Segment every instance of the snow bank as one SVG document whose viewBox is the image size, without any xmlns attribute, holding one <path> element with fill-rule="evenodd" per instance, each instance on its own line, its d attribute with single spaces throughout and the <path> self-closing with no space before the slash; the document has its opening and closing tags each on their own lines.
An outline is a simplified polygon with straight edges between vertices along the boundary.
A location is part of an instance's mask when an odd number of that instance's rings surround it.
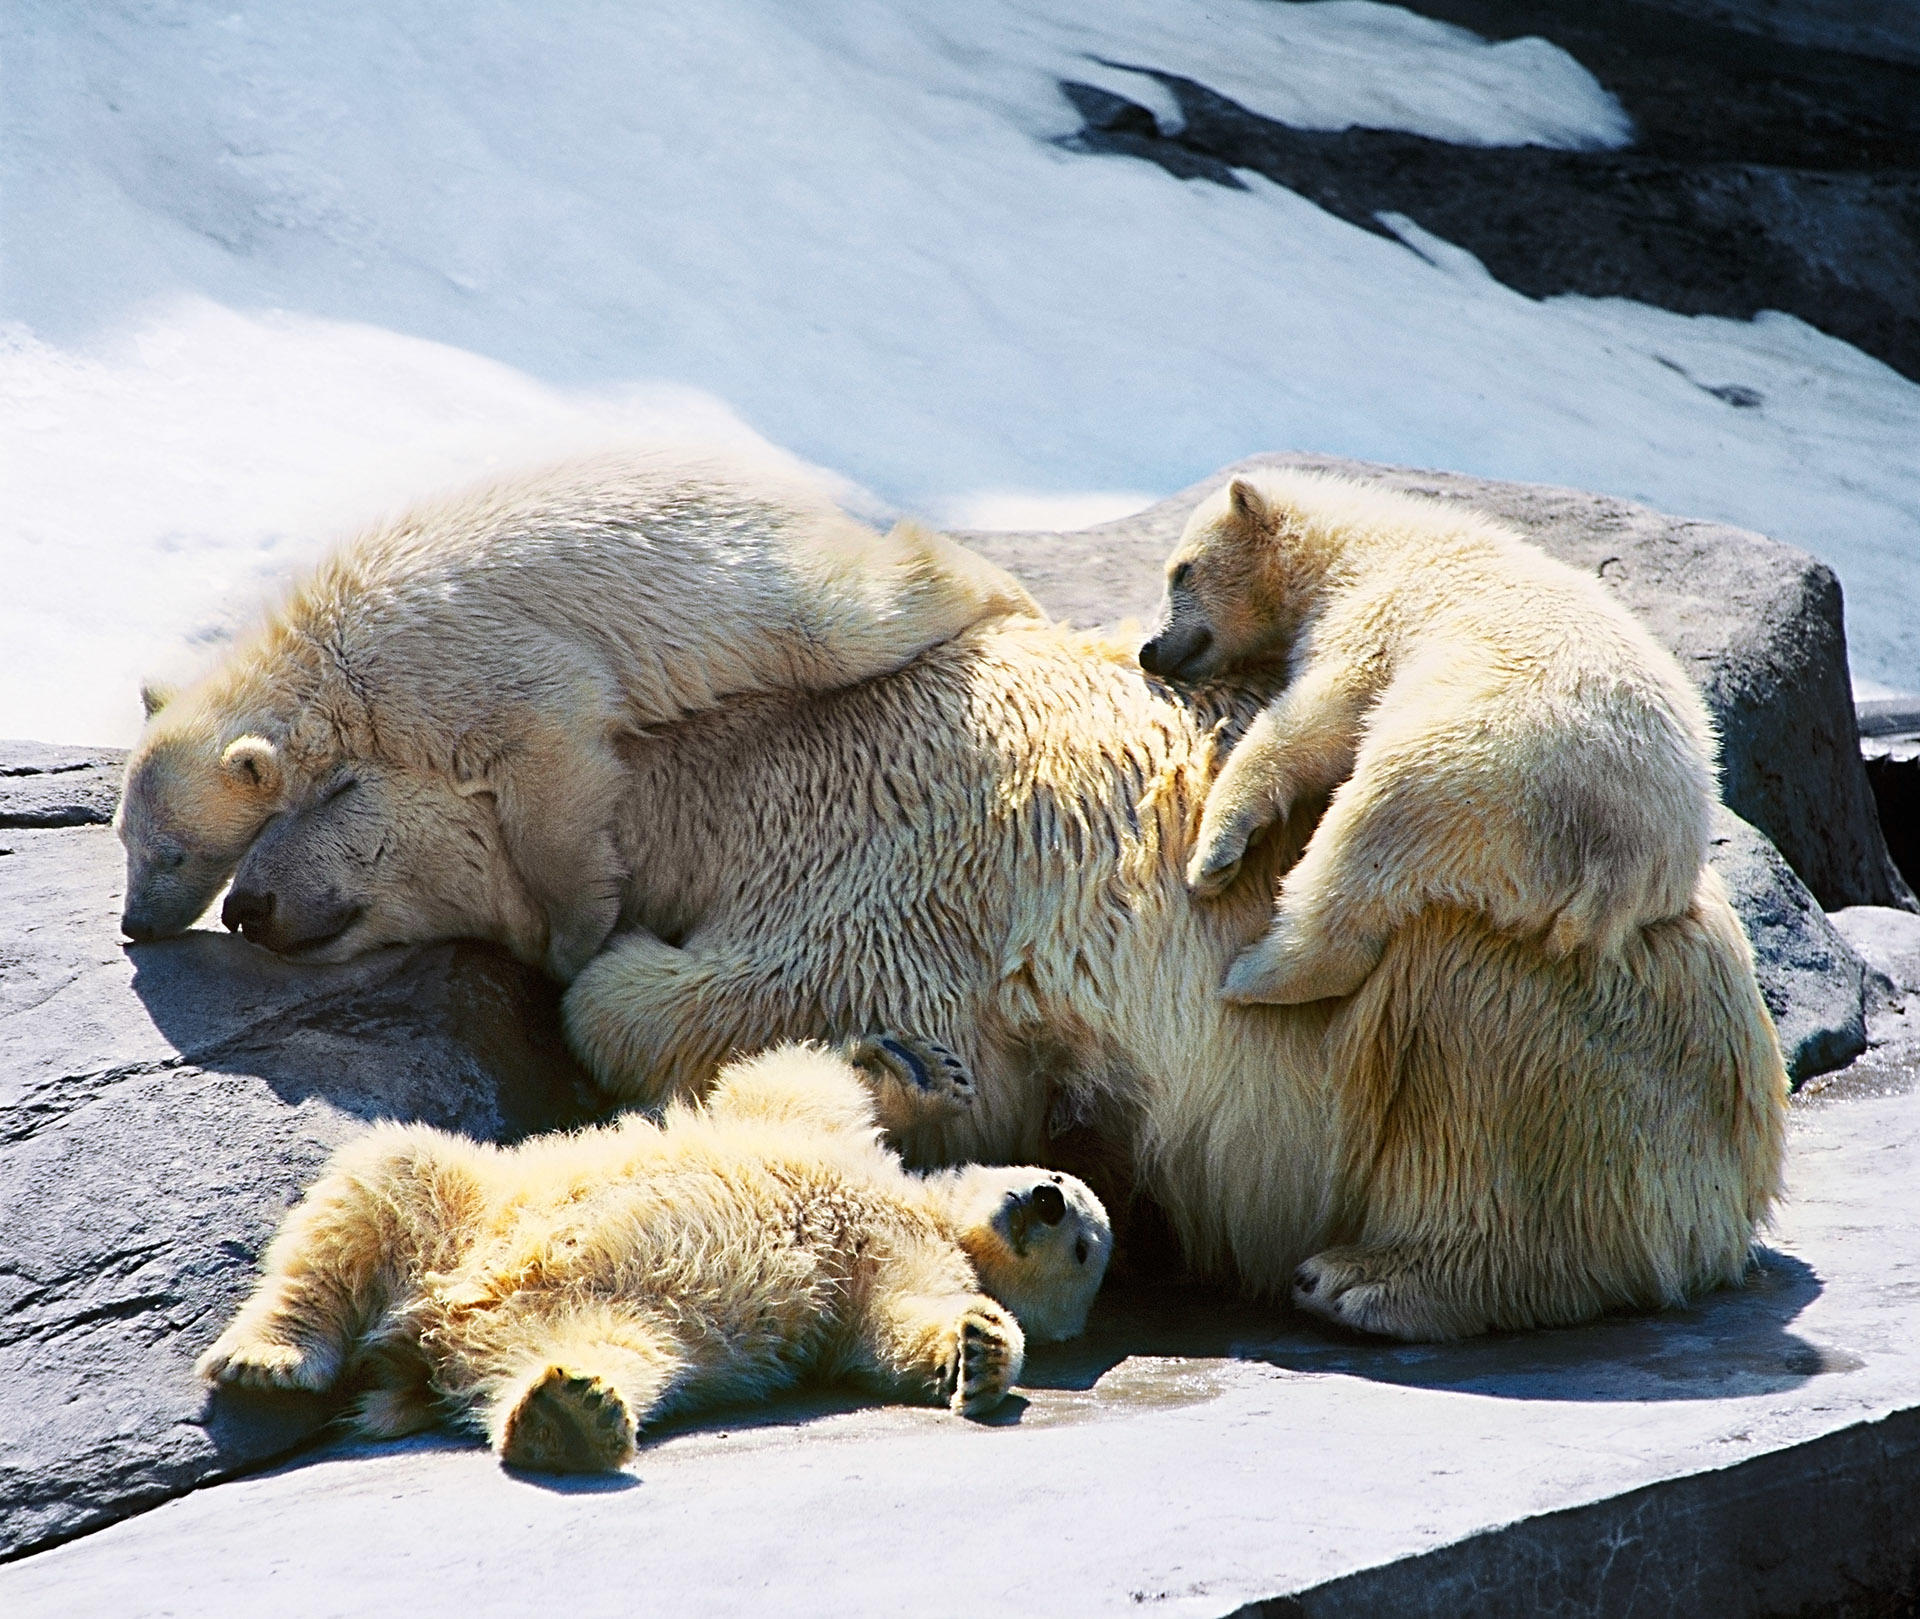
<svg viewBox="0 0 1920 1619">
<path fill-rule="evenodd" d="M 1443 243 L 1371 237 L 1257 177 L 1236 192 L 1054 145 L 1075 123 L 1057 79 L 1095 80 L 1171 116 L 1139 66 L 1181 73 L 1296 124 L 1386 124 L 1460 140 L 1585 145 L 1625 139 L 1621 111 L 1565 54 L 1534 40 L 1494 46 L 1388 6 L 1234 0 L 827 0 L 805 8 L 771 0 L 270 4 L 242 11 L 163 0 L 80 7 L 33 0 L 0 14 L 10 93 L 0 105 L 0 179 L 8 214 L 0 354 L 0 550 L 10 586 L 0 605 L 0 733 L 124 741 L 136 725 L 135 677 L 204 654 L 272 580 L 346 528 L 424 489 L 560 450 L 659 432 L 762 436 L 907 508 L 1017 526 L 1039 511 L 1106 517 L 1253 450 L 1295 447 L 1592 487 L 1759 527 L 1829 556 L 1849 585 L 1857 664 L 1872 678 L 1920 689 L 1920 637 L 1895 593 L 1920 529 L 1920 388 L 1793 321 L 1688 320 L 1632 305 L 1518 298 Z"/>
</svg>

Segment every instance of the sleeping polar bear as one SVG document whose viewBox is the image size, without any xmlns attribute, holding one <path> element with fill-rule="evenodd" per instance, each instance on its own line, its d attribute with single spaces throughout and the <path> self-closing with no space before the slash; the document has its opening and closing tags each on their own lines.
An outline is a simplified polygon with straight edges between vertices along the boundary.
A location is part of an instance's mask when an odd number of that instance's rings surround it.
<svg viewBox="0 0 1920 1619">
<path fill-rule="evenodd" d="M 944 1054 L 889 1038 L 854 1043 L 855 1063 L 817 1047 L 787 1046 L 727 1067 L 703 1103 L 675 1103 L 658 1125 L 637 1114 L 608 1127 L 495 1148 L 422 1126 L 379 1125 L 337 1154 L 270 1246 L 260 1287 L 197 1366 L 213 1382 L 356 1393 L 353 1426 L 369 1437 L 399 1436 L 446 1417 L 479 1427 L 509 1466 L 580 1472 L 624 1466 L 644 1425 L 676 1412 L 759 1397 L 805 1376 L 852 1380 L 891 1398 L 942 1403 L 968 1417 L 990 1411 L 1020 1376 L 1026 1343 L 1080 1333 L 1112 1248 L 1106 1213 L 1084 1184 L 1047 1170 L 975 1167 L 919 1178 L 881 1145 L 870 1083 L 914 1082 Z"/>
<path fill-rule="evenodd" d="M 1195 905 L 1183 881 L 1211 781 L 1231 743 L 1275 693 L 1259 675 L 1183 691 L 1144 676 L 1126 645 L 1009 611 L 981 618 L 879 676 L 828 693 L 759 688 L 676 720 L 611 735 L 616 787 L 601 858 L 574 869 L 617 931 L 574 979 L 564 1007 L 572 1045 L 615 1101 L 650 1105 L 703 1094 L 733 1055 L 784 1040 L 839 1040 L 876 1028 L 913 1029 L 958 1050 L 977 1082 L 970 1107 L 933 1106 L 891 1125 L 909 1163 L 1077 1162 L 1067 1144 L 1096 1141 L 1168 1212 L 1190 1265 L 1361 1329 L 1423 1339 L 1581 1320 L 1609 1309 L 1673 1304 L 1744 1275 L 1756 1227 L 1779 1190 L 1787 1081 L 1744 937 L 1715 874 L 1702 871 L 1682 913 L 1639 931 L 1616 955 L 1554 954 L 1464 908 L 1433 907 L 1396 933 L 1362 989 L 1348 1000 L 1238 1008 L 1215 994 L 1231 960 L 1271 921 L 1271 896 L 1324 806 L 1303 800 L 1215 902 Z M 380 943 L 478 936 L 548 965 L 547 934 L 530 923 L 508 806 L 427 758 L 380 753 L 345 736 L 330 775 L 291 799 L 242 858 L 235 882 L 267 944 L 332 960 Z M 761 630 L 729 620 L 723 570 L 687 600 L 708 635 L 752 639 Z"/>
</svg>

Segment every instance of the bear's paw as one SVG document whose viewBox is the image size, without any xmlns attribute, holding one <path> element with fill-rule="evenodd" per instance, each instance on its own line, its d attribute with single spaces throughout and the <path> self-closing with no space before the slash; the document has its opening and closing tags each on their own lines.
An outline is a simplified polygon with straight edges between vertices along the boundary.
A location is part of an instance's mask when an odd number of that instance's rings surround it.
<svg viewBox="0 0 1920 1619">
<path fill-rule="evenodd" d="M 230 1330 L 197 1359 L 195 1372 L 209 1383 L 256 1388 L 322 1392 L 330 1386 L 337 1371 L 337 1356 L 326 1355 L 314 1349 L 277 1339 L 244 1335 Z"/>
<path fill-rule="evenodd" d="M 952 1325 L 937 1393 L 953 1413 L 968 1417 L 981 1417 L 999 1404 L 1010 1391 L 1024 1361 L 1024 1337 L 1014 1319 L 992 1300 L 980 1299 L 969 1306 Z"/>
<path fill-rule="evenodd" d="M 562 1473 L 613 1471 L 625 1465 L 634 1455 L 636 1430 L 632 1413 L 616 1387 L 590 1374 L 553 1365 L 536 1378 L 508 1416 L 500 1441 L 500 1458 L 507 1465 L 521 1470 Z"/>
<path fill-rule="evenodd" d="M 1292 1277 L 1291 1302 L 1304 1312 L 1351 1331 L 1415 1341 L 1445 1340 L 1483 1330 L 1485 1323 L 1462 1325 L 1459 1308 L 1440 1296 L 1430 1271 L 1414 1254 L 1398 1248 L 1332 1247 L 1302 1263 Z"/>
<path fill-rule="evenodd" d="M 890 1032 L 854 1038 L 846 1047 L 848 1059 L 874 1079 L 883 1122 L 891 1128 L 955 1114 L 971 1108 L 977 1095 L 974 1081 L 964 1061 L 949 1048 L 933 1040 Z"/>
</svg>

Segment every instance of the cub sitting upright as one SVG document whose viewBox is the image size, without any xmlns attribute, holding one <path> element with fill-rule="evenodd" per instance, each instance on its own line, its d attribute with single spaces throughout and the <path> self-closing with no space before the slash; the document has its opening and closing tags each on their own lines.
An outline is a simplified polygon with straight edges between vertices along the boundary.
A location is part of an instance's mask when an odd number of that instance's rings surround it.
<svg viewBox="0 0 1920 1619">
<path fill-rule="evenodd" d="M 1443 504 L 1312 473 L 1279 471 L 1235 479 L 1194 511 L 1170 560 L 1162 621 L 1139 655 L 1146 672 L 1194 680 L 1267 658 L 1289 663 L 1291 683 L 1249 726 L 1210 789 L 1186 879 L 1195 893 L 1216 894 L 1232 880 L 1252 837 L 1300 803 L 1334 793 L 1302 857 L 1283 880 L 1271 928 L 1232 963 L 1223 988 L 1228 1000 L 1287 1004 L 1351 994 L 1374 968 L 1391 933 L 1432 905 L 1477 911 L 1503 932 L 1540 938 L 1550 955 L 1586 948 L 1611 956 L 1635 929 L 1686 913 L 1704 860 L 1716 780 L 1716 742 L 1704 704 L 1675 661 L 1605 590 L 1489 519 Z"/>
<path fill-rule="evenodd" d="M 1081 1331 L 1112 1247 L 1101 1204 L 1077 1179 L 1037 1169 L 972 1167 L 916 1178 L 880 1142 L 871 1092 L 957 1066 L 943 1048 L 865 1039 L 850 1047 L 862 1069 L 818 1046 L 788 1045 L 724 1069 L 704 1104 L 675 1103 L 658 1126 L 636 1113 L 609 1127 L 497 1149 L 426 1127 L 383 1124 L 341 1151 L 288 1217 L 268 1252 L 260 1287 L 197 1366 L 211 1381 L 306 1390 L 355 1389 L 354 1426 L 369 1437 L 399 1436 L 447 1415 L 480 1426 L 508 1465 L 551 1471 L 611 1470 L 630 1460 L 641 1425 L 675 1410 L 762 1395 L 812 1372 L 976 1416 L 1000 1401 L 1022 1369 L 1025 1338 L 1064 1339 Z"/>
</svg>

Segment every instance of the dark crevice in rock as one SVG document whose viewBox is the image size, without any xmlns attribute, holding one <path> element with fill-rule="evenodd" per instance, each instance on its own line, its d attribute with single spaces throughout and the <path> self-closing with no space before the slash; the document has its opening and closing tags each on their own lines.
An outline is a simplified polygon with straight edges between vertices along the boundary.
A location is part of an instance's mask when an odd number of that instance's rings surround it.
<svg viewBox="0 0 1920 1619">
<path fill-rule="evenodd" d="M 1137 63 L 1115 64 L 1156 78 L 1177 100 L 1185 127 L 1165 133 L 1148 110 L 1091 84 L 1062 83 L 1085 127 L 1061 143 L 1072 150 L 1141 157 L 1182 178 L 1239 186 L 1234 170 L 1258 172 L 1360 228 L 1390 236 L 1379 216 L 1395 213 L 1474 254 L 1501 283 L 1535 299 L 1563 293 L 1631 298 L 1677 312 L 1747 318 L 1764 309 L 1783 310 L 1920 380 L 1920 66 L 1860 57 L 1723 29 L 1628 0 L 1417 0 L 1412 9 L 1495 38 L 1537 34 L 1568 50 L 1623 102 L 1637 129 L 1630 148 L 1582 151 L 1457 145 L 1403 132 L 1358 128 L 1334 132 L 1296 129 L 1256 114 L 1196 82 Z M 1749 388 L 1693 378 L 1736 410 L 1765 405 Z"/>
<path fill-rule="evenodd" d="M 1920 752 L 1903 756 L 1889 754 L 1866 759 L 1866 775 L 1875 798 L 1882 830 L 1892 859 L 1909 884 L 1920 888 Z"/>
</svg>

